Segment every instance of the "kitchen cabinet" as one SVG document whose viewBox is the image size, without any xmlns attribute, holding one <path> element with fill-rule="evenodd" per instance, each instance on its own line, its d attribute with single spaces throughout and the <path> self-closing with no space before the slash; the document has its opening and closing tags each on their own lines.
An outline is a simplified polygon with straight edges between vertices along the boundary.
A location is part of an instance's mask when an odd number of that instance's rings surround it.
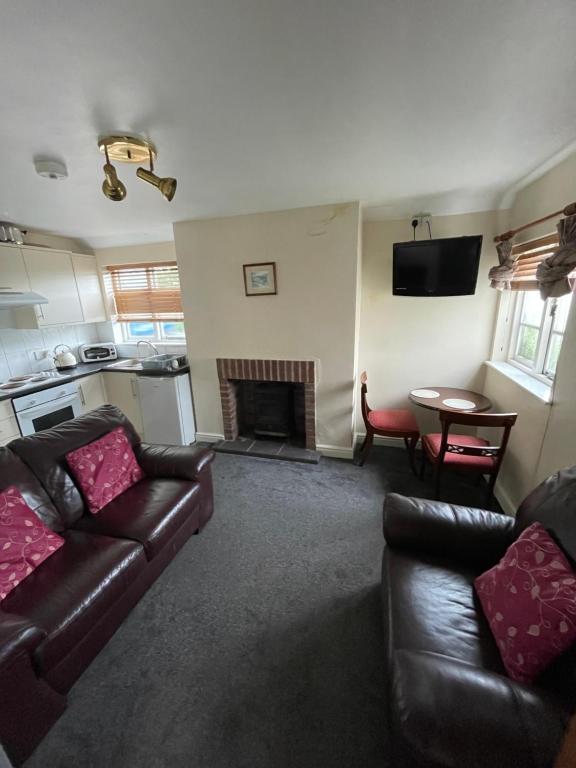
<svg viewBox="0 0 576 768">
<path fill-rule="evenodd" d="M 104 381 L 107 398 L 109 403 L 118 407 L 126 416 L 131 421 L 139 435 L 143 436 L 143 424 L 139 394 L 138 375 L 122 372 L 103 372 Z"/>
<path fill-rule="evenodd" d="M 78 380 L 79 393 L 82 406 L 83 413 L 91 411 L 108 402 L 107 395 L 105 388 L 103 376 L 100 372 Z"/>
<path fill-rule="evenodd" d="M 37 305 L 36 310 L 37 327 L 70 323 L 81 323 L 84 319 L 77 285 L 70 253 L 62 251 L 27 247 L 22 249 L 23 258 L 30 281 L 31 290 L 43 295 L 49 300 L 49 304 Z"/>
<path fill-rule="evenodd" d="M 18 426 L 13 410 L 11 400 L 0 401 L 0 446 L 5 445 L 21 435 Z"/>
<path fill-rule="evenodd" d="M 30 291 L 30 283 L 21 250 L 18 246 L 10 245 L 0 245 L 0 291 L 4 290 L 19 291 L 25 292 Z"/>
<path fill-rule="evenodd" d="M 101 286 L 95 257 L 71 253 L 72 264 L 78 290 L 84 322 L 102 322 L 107 320 Z"/>
</svg>

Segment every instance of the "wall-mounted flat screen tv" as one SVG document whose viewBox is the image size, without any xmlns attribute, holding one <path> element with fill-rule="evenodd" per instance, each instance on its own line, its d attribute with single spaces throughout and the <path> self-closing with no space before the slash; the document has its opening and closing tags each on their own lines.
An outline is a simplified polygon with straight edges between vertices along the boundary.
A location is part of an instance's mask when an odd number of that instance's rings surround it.
<svg viewBox="0 0 576 768">
<path fill-rule="evenodd" d="M 400 296 L 453 296 L 475 294 L 482 242 L 482 235 L 412 241 L 393 244 L 393 294 Z"/>
</svg>

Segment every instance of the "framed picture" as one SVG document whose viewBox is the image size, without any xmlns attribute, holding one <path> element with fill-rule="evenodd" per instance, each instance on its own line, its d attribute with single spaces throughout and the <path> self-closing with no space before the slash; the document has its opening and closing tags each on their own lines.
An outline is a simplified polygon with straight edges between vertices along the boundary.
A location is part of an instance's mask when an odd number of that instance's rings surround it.
<svg viewBox="0 0 576 768">
<path fill-rule="evenodd" d="M 277 294 L 276 269 L 275 261 L 265 263 L 243 264 L 245 291 L 246 296 L 270 295 Z"/>
</svg>

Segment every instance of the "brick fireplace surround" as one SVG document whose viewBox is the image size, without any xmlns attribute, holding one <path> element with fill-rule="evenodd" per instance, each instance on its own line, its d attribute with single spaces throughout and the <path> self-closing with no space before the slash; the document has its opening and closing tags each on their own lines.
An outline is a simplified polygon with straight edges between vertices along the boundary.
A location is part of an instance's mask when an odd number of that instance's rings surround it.
<svg viewBox="0 0 576 768">
<path fill-rule="evenodd" d="M 271 382 L 284 382 L 301 383 L 304 387 L 306 448 L 316 450 L 316 426 L 315 422 L 316 404 L 315 390 L 316 370 L 315 361 L 289 360 L 236 359 L 219 359 L 217 361 L 217 369 L 220 387 L 225 440 L 234 440 L 238 437 L 239 429 L 237 415 L 236 382 L 248 380 Z"/>
</svg>

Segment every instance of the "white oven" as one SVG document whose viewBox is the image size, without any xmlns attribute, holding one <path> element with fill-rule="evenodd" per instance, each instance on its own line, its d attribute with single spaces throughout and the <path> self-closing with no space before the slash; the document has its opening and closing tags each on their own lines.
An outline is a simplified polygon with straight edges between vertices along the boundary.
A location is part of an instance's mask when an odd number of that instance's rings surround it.
<svg viewBox="0 0 576 768">
<path fill-rule="evenodd" d="M 13 405 L 21 433 L 24 436 L 33 434 L 80 415 L 83 411 L 78 386 L 74 381 L 65 384 L 59 385 L 30 394 L 14 398 Z"/>
</svg>

